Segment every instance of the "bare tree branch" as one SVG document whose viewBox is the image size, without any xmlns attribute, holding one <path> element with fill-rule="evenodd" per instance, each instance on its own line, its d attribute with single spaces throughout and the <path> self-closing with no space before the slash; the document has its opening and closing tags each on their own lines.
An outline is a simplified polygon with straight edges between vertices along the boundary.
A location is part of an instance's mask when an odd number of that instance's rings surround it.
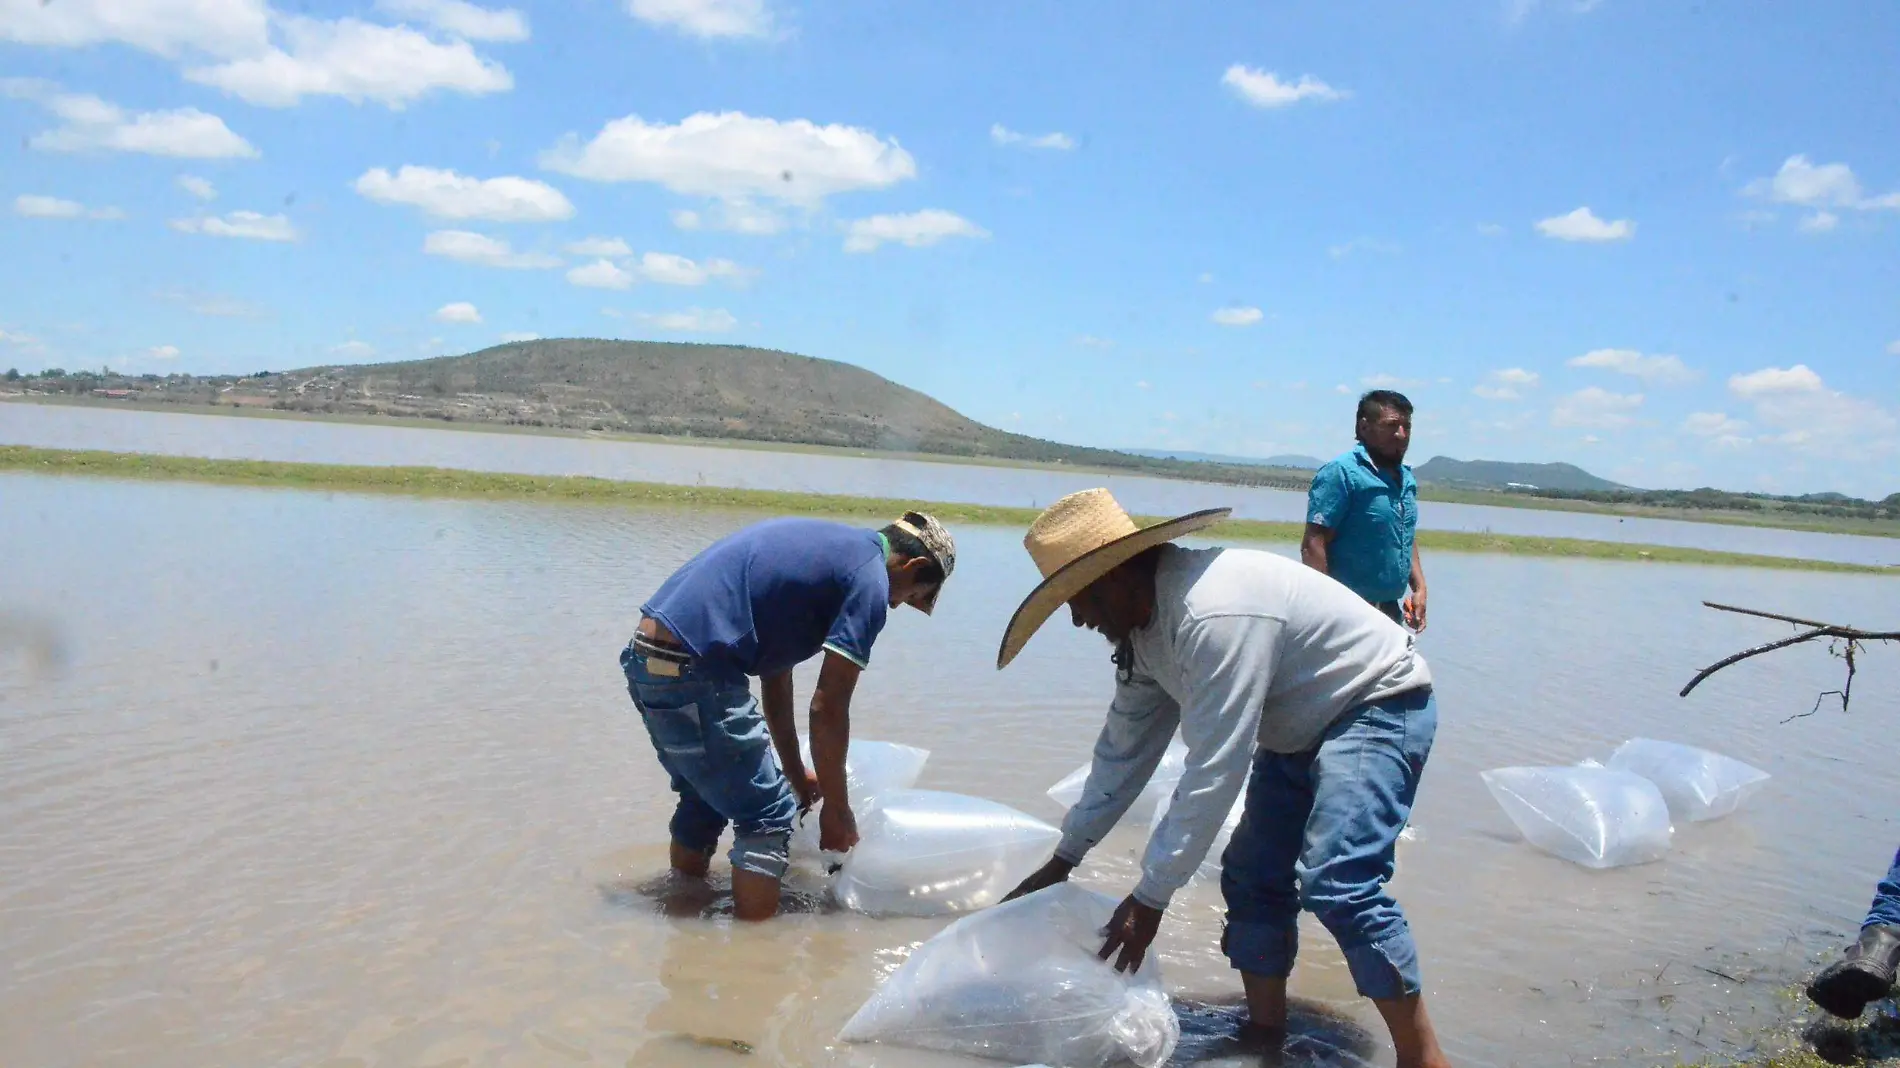
<svg viewBox="0 0 1900 1068">
<path fill-rule="evenodd" d="M 1814 707 L 1807 713 L 1791 717 L 1789 721 L 1811 715 L 1818 711 L 1821 700 L 1828 696 L 1839 695 L 1843 712 L 1849 707 L 1853 682 L 1857 669 L 1856 658 L 1862 643 L 1872 641 L 1900 641 L 1900 631 L 1874 632 L 1848 626 L 1803 619 L 1754 609 L 1704 602 L 1705 606 L 1722 611 L 1778 621 L 1807 629 L 1790 637 L 1750 648 L 1725 658 L 1703 669 L 1678 693 L 1684 698 L 1703 681 L 1715 673 L 1743 660 L 1780 649 L 1820 639 L 1844 642 L 1844 648 L 1836 654 L 1844 658 L 1847 668 L 1846 682 L 1839 691 L 1825 691 L 1818 697 Z"/>
</svg>

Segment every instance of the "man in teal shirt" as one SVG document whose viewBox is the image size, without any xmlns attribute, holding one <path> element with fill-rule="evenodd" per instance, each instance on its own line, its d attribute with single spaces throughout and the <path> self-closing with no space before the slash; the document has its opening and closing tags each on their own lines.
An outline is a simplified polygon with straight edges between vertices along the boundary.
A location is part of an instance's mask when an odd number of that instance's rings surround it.
<svg viewBox="0 0 1900 1068">
<path fill-rule="evenodd" d="M 1361 396 L 1356 417 L 1357 448 L 1323 465 L 1311 483 L 1301 558 L 1309 566 L 1332 576 L 1394 620 L 1419 632 L 1426 626 L 1426 582 L 1416 547 L 1417 485 L 1410 468 L 1403 463 L 1409 444 L 1413 406 L 1402 393 L 1376 389 Z"/>
</svg>

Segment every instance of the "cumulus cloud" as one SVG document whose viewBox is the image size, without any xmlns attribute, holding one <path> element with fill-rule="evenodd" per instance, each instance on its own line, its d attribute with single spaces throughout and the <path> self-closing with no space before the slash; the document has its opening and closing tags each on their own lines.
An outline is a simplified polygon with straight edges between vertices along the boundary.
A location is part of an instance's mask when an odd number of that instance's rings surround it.
<svg viewBox="0 0 1900 1068">
<path fill-rule="evenodd" d="M 1785 368 L 1770 367 L 1729 378 L 1730 394 L 1753 405 L 1754 423 L 1777 432 L 1758 435 L 1756 443 L 1832 455 L 1851 452 L 1857 455 L 1887 455 L 1900 448 L 1900 419 L 1879 404 L 1829 388 L 1819 374 L 1802 363 Z"/>
<path fill-rule="evenodd" d="M 427 234 L 423 248 L 425 253 L 469 264 L 510 269 L 548 269 L 562 266 L 562 261 L 557 257 L 540 253 L 515 252 L 509 242 L 478 233 L 458 230 L 442 230 Z"/>
<path fill-rule="evenodd" d="M 201 177 L 189 175 L 181 175 L 176 180 L 179 187 L 198 199 L 205 201 L 216 199 L 217 193 L 215 186 L 208 180 Z"/>
<path fill-rule="evenodd" d="M 630 14 L 643 22 L 699 38 L 763 38 L 773 33 L 775 18 L 763 0 L 627 0 L 626 6 Z"/>
<path fill-rule="evenodd" d="M 205 216 L 174 219 L 168 224 L 176 231 L 210 236 L 282 242 L 294 242 L 300 236 L 286 214 L 267 215 L 251 211 L 234 211 L 222 216 Z"/>
<path fill-rule="evenodd" d="M 701 261 L 670 253 L 648 252 L 640 257 L 617 264 L 606 257 L 570 270 L 567 277 L 572 284 L 593 288 L 626 289 L 639 282 L 681 286 L 700 286 L 714 280 L 742 282 L 750 278 L 754 272 L 729 260 L 715 258 Z"/>
<path fill-rule="evenodd" d="M 570 284 L 583 287 L 622 290 L 631 288 L 635 280 L 633 274 L 607 259 L 602 258 L 590 263 L 574 267 L 567 272 L 566 277 Z"/>
<path fill-rule="evenodd" d="M 1525 392 L 1538 386 L 1541 380 L 1539 373 L 1520 368 L 1505 368 L 1490 372 L 1486 381 L 1474 387 L 1472 392 L 1482 399 L 1497 401 L 1517 401 L 1522 399 Z"/>
<path fill-rule="evenodd" d="M 1282 108 L 1308 100 L 1323 102 L 1337 101 L 1350 95 L 1308 75 L 1302 75 L 1296 81 L 1282 82 L 1275 73 L 1235 63 L 1224 72 L 1221 82 L 1241 99 L 1258 108 Z"/>
<path fill-rule="evenodd" d="M 221 64 L 186 69 L 185 78 L 223 90 L 252 104 L 267 107 L 292 107 L 308 96 L 336 96 L 357 103 L 372 101 L 397 110 L 439 90 L 479 96 L 513 89 L 513 77 L 500 63 L 479 56 L 465 39 L 438 40 L 407 26 L 381 26 L 350 18 L 331 21 L 285 15 L 279 21 L 286 46 Z"/>
<path fill-rule="evenodd" d="M 1478 231 L 1482 236 L 1489 237 L 1499 237 L 1503 236 L 1507 233 L 1507 229 L 1503 225 L 1488 222 L 1479 224 Z"/>
<path fill-rule="evenodd" d="M 1832 212 L 1824 211 L 1818 211 L 1804 217 L 1798 225 L 1799 230 L 1808 233 L 1823 233 L 1832 231 L 1839 225 L 1839 216 Z"/>
<path fill-rule="evenodd" d="M 483 320 L 478 308 L 470 302 L 453 302 L 440 307 L 431 318 L 440 322 L 458 324 L 480 324 Z"/>
<path fill-rule="evenodd" d="M 622 257 L 631 255 L 631 249 L 623 239 L 592 236 L 569 244 L 564 248 L 569 254 L 592 257 Z"/>
<path fill-rule="evenodd" d="M 1814 164 L 1804 154 L 1788 157 L 1774 176 L 1755 180 L 1743 189 L 1746 194 L 1774 201 L 1818 210 L 1827 208 L 1867 210 L 1900 209 L 1900 192 L 1869 197 L 1851 168 L 1845 163 Z"/>
<path fill-rule="evenodd" d="M 768 236 L 782 231 L 788 225 L 784 217 L 745 198 L 730 198 L 717 202 L 706 211 L 683 209 L 673 211 L 670 217 L 676 227 L 685 231 L 712 230 L 758 236 Z"/>
<path fill-rule="evenodd" d="M 355 192 L 377 203 L 417 207 L 432 218 L 459 220 L 476 219 L 497 222 L 543 222 L 564 220 L 575 215 L 575 207 L 561 192 L 543 182 L 519 177 L 476 178 L 464 176 L 452 170 L 406 165 L 393 175 L 382 167 L 370 169 L 352 183 Z"/>
<path fill-rule="evenodd" d="M 26 194 L 15 197 L 14 212 L 22 217 L 49 219 L 70 219 L 119 220 L 125 217 L 124 211 L 115 207 L 90 208 L 78 202 L 51 196 Z"/>
<path fill-rule="evenodd" d="M 740 112 L 700 112 L 675 124 L 651 123 L 632 115 L 608 122 L 596 136 L 584 143 L 571 133 L 540 156 L 543 168 L 598 182 L 652 182 L 680 194 L 741 200 L 754 197 L 810 206 L 835 193 L 885 188 L 916 176 L 916 162 L 901 146 L 868 130 L 837 124 L 821 126 L 804 119 L 785 121 L 753 117 Z"/>
<path fill-rule="evenodd" d="M 729 331 L 738 325 L 737 319 L 724 309 L 705 309 L 694 307 L 675 312 L 655 313 L 639 313 L 635 318 L 657 329 L 670 332 L 701 333 Z"/>
<path fill-rule="evenodd" d="M 54 84 L 31 79 L 0 79 L 0 95 L 37 102 L 64 122 L 63 126 L 30 136 L 28 146 L 41 151 L 73 153 L 120 152 L 195 159 L 256 158 L 257 150 L 227 127 L 219 117 L 191 108 L 133 113 L 93 95 L 65 93 Z"/>
<path fill-rule="evenodd" d="M 447 34 L 474 41 L 515 42 L 527 40 L 530 35 L 526 17 L 519 11 L 512 9 L 497 10 L 485 8 L 460 0 L 379 0 L 378 8 L 396 17 L 423 22 Z"/>
<path fill-rule="evenodd" d="M 1734 448 L 1749 444 L 1749 439 L 1744 435 L 1750 424 L 1721 412 L 1696 412 L 1690 414 L 1683 423 L 1682 430 L 1689 434 L 1706 440 L 1715 445 L 1726 448 Z"/>
<path fill-rule="evenodd" d="M 377 350 L 371 344 L 358 340 L 350 340 L 331 347 L 330 353 L 345 359 L 365 359 L 375 355 Z"/>
<path fill-rule="evenodd" d="M 951 237 L 982 239 L 990 236 L 988 232 L 974 223 L 954 213 L 939 209 L 926 209 L 908 214 L 885 214 L 854 220 L 848 224 L 843 250 L 854 253 L 866 253 L 874 251 L 886 243 L 899 243 L 909 247 L 927 247 Z"/>
<path fill-rule="evenodd" d="M 1246 306 L 1231 306 L 1218 309 L 1211 314 L 1211 321 L 1217 324 L 1230 327 L 1248 327 L 1261 322 L 1264 317 L 1262 310 L 1256 307 Z"/>
<path fill-rule="evenodd" d="M 1612 349 L 1598 349 L 1566 361 L 1570 367 L 1605 370 L 1638 378 L 1652 384 L 1674 385 L 1695 381 L 1700 375 L 1686 367 L 1676 355 L 1647 355 L 1634 350 Z"/>
<path fill-rule="evenodd" d="M 500 340 L 504 343 L 514 343 L 538 340 L 542 336 L 534 332 L 514 331 L 502 333 Z"/>
<path fill-rule="evenodd" d="M 1627 219 L 1608 222 L 1596 216 L 1588 206 L 1582 206 L 1567 214 L 1544 219 L 1536 223 L 1537 230 L 1545 236 L 1561 241 L 1598 243 L 1628 240 L 1635 234 L 1635 223 Z"/>
<path fill-rule="evenodd" d="M 1551 421 L 1555 426 L 1599 429 L 1619 429 L 1633 423 L 1633 414 L 1644 402 L 1643 394 L 1619 394 L 1596 387 L 1589 387 L 1564 397 L 1552 411 Z"/>
<path fill-rule="evenodd" d="M 264 0 L 21 0 L 0 0 L 0 39 L 35 46 L 82 47 L 114 42 L 170 58 L 190 50 L 216 56 L 237 56 L 258 52 L 267 45 L 270 12 Z"/>
<path fill-rule="evenodd" d="M 1729 381 L 1729 389 L 1739 397 L 1752 398 L 1778 394 L 1815 393 L 1825 388 L 1821 377 L 1804 364 L 1797 364 L 1787 368 L 1767 368 L 1751 373 L 1732 376 Z"/>
<path fill-rule="evenodd" d="M 154 359 L 165 360 L 175 359 L 180 354 L 180 350 L 174 345 L 160 345 L 148 349 L 147 355 Z"/>
<path fill-rule="evenodd" d="M 1077 142 L 1066 133 L 1056 132 L 1040 135 L 1028 135 L 1011 130 L 1000 124 L 993 124 L 990 130 L 991 141 L 1000 146 L 1020 146 L 1025 148 L 1064 151 L 1072 150 L 1077 147 Z"/>
</svg>

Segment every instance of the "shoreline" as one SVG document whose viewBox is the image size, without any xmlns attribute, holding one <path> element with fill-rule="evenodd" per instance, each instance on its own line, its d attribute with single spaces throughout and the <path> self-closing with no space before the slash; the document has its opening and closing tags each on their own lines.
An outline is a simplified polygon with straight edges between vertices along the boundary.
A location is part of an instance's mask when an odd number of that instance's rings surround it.
<svg viewBox="0 0 1900 1068">
<path fill-rule="evenodd" d="M 894 451 L 815 444 L 600 431 L 394 416 L 332 415 L 244 405 L 197 405 L 97 399 L 73 396 L 0 394 L 0 402 L 62 407 L 298 421 L 363 426 L 381 426 L 604 441 L 922 462 L 953 465 L 1097 474 L 1109 477 L 1138 477 L 1304 493 L 1302 489 L 1264 483 L 1260 485 L 1204 480 L 1154 471 L 1003 458 Z M 1834 521 L 1776 518 L 1752 512 L 1671 508 L 1636 504 L 1614 504 L 1422 484 L 1420 500 L 1439 503 L 1636 518 L 1817 533 L 1900 539 L 1900 525 L 1873 520 L 1845 519 Z"/>
<path fill-rule="evenodd" d="M 1038 513 L 1037 509 L 622 481 L 586 476 L 533 476 L 424 467 L 355 466 L 267 461 L 205 459 L 145 454 L 0 446 L 0 472 L 324 491 L 356 492 L 474 500 L 522 500 L 558 503 L 690 507 L 887 519 L 913 507 L 927 510 L 946 521 L 1026 528 Z M 1642 544 L 1480 533 L 1420 530 L 1416 539 L 1423 550 L 1654 563 L 1668 563 L 1893 576 L 1900 577 L 1900 568 Z M 1210 536 L 1253 541 L 1296 543 L 1304 531 L 1300 523 L 1231 519 L 1211 529 Z"/>
</svg>

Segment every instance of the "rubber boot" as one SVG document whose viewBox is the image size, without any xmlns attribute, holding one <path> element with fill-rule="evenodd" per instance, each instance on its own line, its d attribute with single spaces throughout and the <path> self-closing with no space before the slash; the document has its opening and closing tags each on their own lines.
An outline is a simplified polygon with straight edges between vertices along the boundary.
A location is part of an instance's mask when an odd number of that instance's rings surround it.
<svg viewBox="0 0 1900 1068">
<path fill-rule="evenodd" d="M 1844 958 L 1823 970 L 1808 986 L 1806 991 L 1810 1000 L 1831 1014 L 1846 1019 L 1857 1019 L 1868 1004 L 1887 995 L 1896 980 L 1896 971 L 1900 966 L 1900 929 L 1885 925 L 1871 925 L 1863 929 L 1857 942 L 1846 951 Z"/>
</svg>

